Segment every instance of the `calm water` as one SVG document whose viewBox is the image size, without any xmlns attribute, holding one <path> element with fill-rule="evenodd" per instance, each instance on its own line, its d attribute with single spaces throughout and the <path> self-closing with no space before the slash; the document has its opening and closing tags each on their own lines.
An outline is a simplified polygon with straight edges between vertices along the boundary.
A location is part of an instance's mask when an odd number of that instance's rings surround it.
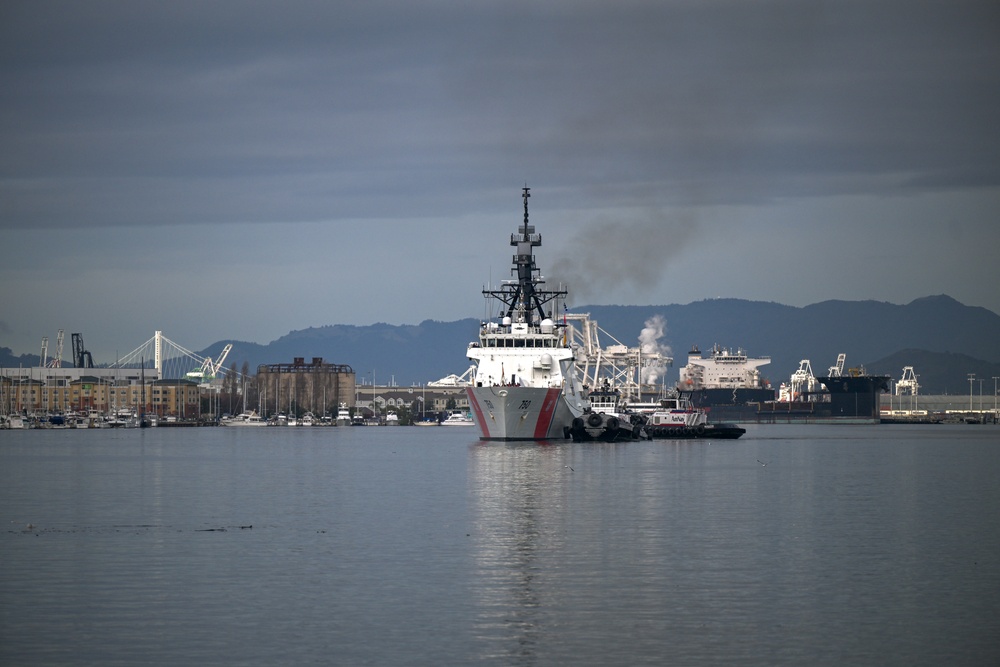
<svg viewBox="0 0 1000 667">
<path fill-rule="evenodd" d="M 754 426 L 739 442 L 643 442 L 609 445 L 479 443 L 474 428 L 179 429 L 0 432 L 0 664 L 471 665 L 1000 665 L 1000 428 L 971 426 Z"/>
</svg>

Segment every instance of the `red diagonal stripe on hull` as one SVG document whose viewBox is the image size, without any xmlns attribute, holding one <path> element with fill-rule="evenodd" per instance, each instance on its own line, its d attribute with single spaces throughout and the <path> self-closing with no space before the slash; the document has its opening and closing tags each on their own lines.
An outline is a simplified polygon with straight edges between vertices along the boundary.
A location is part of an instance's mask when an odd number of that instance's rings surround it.
<svg viewBox="0 0 1000 667">
<path fill-rule="evenodd" d="M 536 424 L 534 435 L 534 439 L 545 439 L 550 428 L 561 393 L 561 389 L 557 388 L 550 388 L 547 392 L 539 415 Z"/>
<path fill-rule="evenodd" d="M 473 393 L 472 388 L 467 388 L 467 396 L 475 414 L 475 420 L 481 431 L 482 438 L 490 438 L 488 423 L 485 418 L 480 405 Z"/>
</svg>

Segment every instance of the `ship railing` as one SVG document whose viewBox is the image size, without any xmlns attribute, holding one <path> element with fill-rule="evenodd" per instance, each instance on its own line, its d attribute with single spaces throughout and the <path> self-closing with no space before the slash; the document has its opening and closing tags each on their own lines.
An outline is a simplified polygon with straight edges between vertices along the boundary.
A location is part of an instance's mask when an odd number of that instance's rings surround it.
<svg viewBox="0 0 1000 667">
<path fill-rule="evenodd" d="M 519 233 L 513 233 L 511 236 L 511 244 L 514 245 L 527 242 L 534 246 L 539 246 L 542 242 L 542 238 L 540 234 L 534 233 L 525 234 Z"/>
</svg>

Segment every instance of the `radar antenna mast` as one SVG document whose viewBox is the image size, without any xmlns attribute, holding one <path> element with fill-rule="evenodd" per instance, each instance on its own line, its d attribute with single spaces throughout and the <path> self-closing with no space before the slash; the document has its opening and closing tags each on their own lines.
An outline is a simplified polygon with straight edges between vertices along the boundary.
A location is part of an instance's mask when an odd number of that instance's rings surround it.
<svg viewBox="0 0 1000 667">
<path fill-rule="evenodd" d="M 542 241 L 541 235 L 536 233 L 534 226 L 529 224 L 528 201 L 530 194 L 530 187 L 524 186 L 522 193 L 524 204 L 524 214 L 523 223 L 518 232 L 511 235 L 510 245 L 516 248 L 511 273 L 516 275 L 517 281 L 506 281 L 500 290 L 483 290 L 484 298 L 495 298 L 507 307 L 505 315 L 514 321 L 531 326 L 536 325 L 546 318 L 551 318 L 552 314 L 546 315 L 543 306 L 549 302 L 567 296 L 567 290 L 541 290 L 536 288 L 545 282 L 540 276 L 533 254 L 533 248 L 541 245 Z"/>
</svg>

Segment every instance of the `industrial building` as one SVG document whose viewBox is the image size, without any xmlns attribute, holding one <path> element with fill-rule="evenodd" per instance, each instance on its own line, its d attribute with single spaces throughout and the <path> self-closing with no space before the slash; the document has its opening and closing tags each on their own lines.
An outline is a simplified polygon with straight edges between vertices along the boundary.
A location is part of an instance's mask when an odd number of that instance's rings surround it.
<svg viewBox="0 0 1000 667">
<path fill-rule="evenodd" d="M 313 357 L 310 363 L 306 363 L 304 358 L 296 357 L 291 364 L 263 364 L 258 367 L 255 382 L 262 414 L 288 413 L 297 415 L 309 412 L 319 415 L 335 414 L 340 403 L 353 404 L 355 396 L 355 373 L 349 365 L 325 363 L 321 357 Z"/>
</svg>

